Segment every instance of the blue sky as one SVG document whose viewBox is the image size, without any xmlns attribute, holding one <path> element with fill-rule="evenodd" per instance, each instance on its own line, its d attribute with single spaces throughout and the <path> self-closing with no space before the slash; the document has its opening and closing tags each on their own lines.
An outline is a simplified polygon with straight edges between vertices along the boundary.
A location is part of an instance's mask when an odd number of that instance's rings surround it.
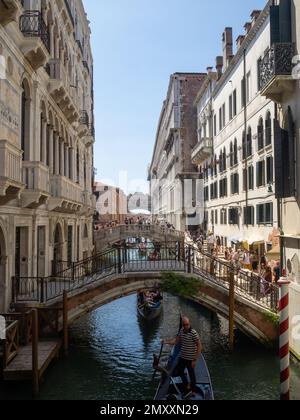
<svg viewBox="0 0 300 420">
<path fill-rule="evenodd" d="M 225 26 L 232 26 L 234 30 L 234 39 L 243 32 L 244 23 L 250 20 L 250 13 L 255 9 L 263 9 L 267 0 L 87 0 L 83 0 L 91 25 L 94 62 L 96 135 L 95 156 L 95 166 L 98 172 L 97 179 L 118 185 L 132 192 L 136 190 L 145 190 L 146 186 L 133 180 L 146 180 L 147 166 L 151 160 L 159 115 L 167 92 L 170 74 L 177 72 L 204 72 L 208 65 L 215 65 L 215 57 L 222 54 L 221 36 Z M 119 171 L 126 171 L 128 175 L 125 181 L 119 182 Z"/>
</svg>

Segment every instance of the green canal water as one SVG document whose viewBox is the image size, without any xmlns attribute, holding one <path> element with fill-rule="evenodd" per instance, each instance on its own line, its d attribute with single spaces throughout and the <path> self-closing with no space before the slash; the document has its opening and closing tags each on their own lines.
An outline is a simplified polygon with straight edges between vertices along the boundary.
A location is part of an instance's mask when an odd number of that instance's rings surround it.
<svg viewBox="0 0 300 420">
<path fill-rule="evenodd" d="M 233 355 L 227 352 L 227 341 L 228 329 L 227 322 L 199 306 L 170 295 L 165 295 L 164 314 L 151 326 L 138 317 L 136 306 L 136 297 L 132 296 L 118 300 L 84 317 L 70 329 L 70 354 L 68 358 L 61 358 L 55 362 L 47 372 L 39 398 L 45 400 L 141 400 L 152 399 L 159 380 L 158 376 L 152 382 L 152 354 L 160 352 L 160 338 L 170 338 L 176 335 L 180 312 L 189 316 L 194 327 L 199 331 L 203 345 L 205 357 L 210 370 L 216 399 L 220 400 L 239 399 L 255 400 L 259 399 L 276 400 L 279 395 L 279 364 L 277 356 L 256 345 L 240 333 L 237 338 L 237 344 Z M 31 399 L 31 390 L 29 384 L 0 385 L 0 399 Z M 300 367 L 292 366 L 292 399 L 300 399 Z M 166 346 L 163 357 L 167 358 L 170 347 Z"/>
</svg>

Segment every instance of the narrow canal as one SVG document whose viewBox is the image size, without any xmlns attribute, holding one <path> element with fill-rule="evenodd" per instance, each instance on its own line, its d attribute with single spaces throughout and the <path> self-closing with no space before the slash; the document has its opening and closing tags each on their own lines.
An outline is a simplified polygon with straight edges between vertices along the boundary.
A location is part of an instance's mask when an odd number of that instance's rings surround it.
<svg viewBox="0 0 300 420">
<path fill-rule="evenodd" d="M 160 351 L 160 338 L 169 338 L 176 335 L 179 314 L 183 313 L 189 316 L 193 325 L 200 333 L 204 348 L 205 355 L 213 381 L 216 399 L 224 400 L 231 399 L 246 399 L 251 400 L 260 399 L 273 400 L 279 397 L 279 370 L 278 357 L 254 344 L 244 336 L 239 333 L 235 353 L 231 355 L 226 351 L 227 337 L 227 322 L 196 305 L 170 295 L 165 295 L 164 313 L 151 328 L 138 317 L 136 309 L 136 297 L 132 296 L 118 300 L 84 317 L 71 328 L 70 336 L 71 342 L 70 357 L 56 361 L 47 373 L 39 399 L 128 400 L 139 400 L 152 399 L 158 383 L 158 376 L 152 382 L 152 354 Z M 0 399 L 31 399 L 31 394 L 29 385 L 6 385 L 0 387 Z M 300 399 L 300 369 L 293 367 L 292 394 L 294 399 Z M 165 358 L 169 349 L 168 345 L 165 349 Z"/>
</svg>

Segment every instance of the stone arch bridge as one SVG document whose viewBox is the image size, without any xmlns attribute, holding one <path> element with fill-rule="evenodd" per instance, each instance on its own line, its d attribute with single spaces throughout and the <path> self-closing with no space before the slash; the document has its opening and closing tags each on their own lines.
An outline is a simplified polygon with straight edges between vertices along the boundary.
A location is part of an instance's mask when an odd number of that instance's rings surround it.
<svg viewBox="0 0 300 420">
<path fill-rule="evenodd" d="M 129 295 L 163 282 L 163 273 L 173 272 L 178 276 L 200 280 L 197 284 L 197 291 L 190 299 L 219 314 L 226 318 L 229 318 L 229 280 L 233 275 L 235 293 L 234 298 L 235 304 L 234 319 L 236 327 L 249 336 L 264 344 L 270 345 L 275 343 L 278 338 L 278 286 L 265 284 L 258 276 L 243 271 L 233 272 L 233 267 L 224 262 L 215 259 L 208 255 L 197 252 L 188 246 L 181 248 L 178 243 L 173 246 L 167 245 L 161 249 L 160 259 L 153 261 L 146 255 L 137 258 L 138 249 L 134 250 L 120 247 L 107 251 L 87 260 L 74 265 L 54 278 L 14 279 L 13 297 L 15 310 L 21 311 L 30 308 L 57 308 L 62 304 L 63 294 L 67 292 L 68 299 L 67 308 L 69 324 L 75 321 L 83 315 L 119 298 Z"/>
<path fill-rule="evenodd" d="M 157 242 L 161 243 L 168 242 L 184 242 L 185 237 L 184 232 L 179 231 L 172 229 L 166 228 L 159 225 L 148 225 L 131 224 L 127 225 L 121 225 L 108 229 L 98 230 L 94 232 L 94 240 L 95 244 L 96 252 L 100 252 L 105 249 L 115 244 L 124 242 L 128 238 L 134 238 L 141 237 L 149 239 L 153 242 Z"/>
</svg>

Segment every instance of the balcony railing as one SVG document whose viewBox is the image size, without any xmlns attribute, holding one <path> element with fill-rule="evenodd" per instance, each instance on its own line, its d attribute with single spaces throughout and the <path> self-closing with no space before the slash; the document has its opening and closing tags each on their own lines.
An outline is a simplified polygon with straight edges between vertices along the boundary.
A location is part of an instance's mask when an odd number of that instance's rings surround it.
<svg viewBox="0 0 300 420">
<path fill-rule="evenodd" d="M 49 169 L 44 165 L 40 162 L 23 162 L 22 174 L 23 178 L 23 182 L 28 190 L 36 190 L 50 193 L 49 174 Z"/>
<path fill-rule="evenodd" d="M 22 163 L 21 153 L 16 147 L 5 140 L 0 140 L 0 183 L 1 185 L 3 180 L 7 185 L 7 186 L 17 184 L 22 184 L 21 173 L 21 161 Z"/>
<path fill-rule="evenodd" d="M 83 202 L 82 191 L 82 187 L 75 183 L 69 179 L 60 175 L 53 175 L 50 180 L 51 188 L 51 193 L 53 197 L 57 198 L 61 198 L 71 202 L 81 203 Z"/>
<path fill-rule="evenodd" d="M 195 164 L 199 164 L 203 162 L 205 159 L 209 157 L 212 152 L 213 146 L 213 142 L 212 138 L 202 138 L 199 143 L 195 146 L 192 152 L 192 159 Z"/>
<path fill-rule="evenodd" d="M 261 91 L 277 76 L 291 76 L 293 67 L 292 60 L 294 56 L 294 43 L 275 43 L 269 50 L 259 64 L 259 86 Z"/>
<path fill-rule="evenodd" d="M 20 18 L 20 29 L 25 37 L 39 37 L 42 41 L 48 52 L 50 52 L 50 40 L 49 31 L 40 11 L 26 11 Z"/>
</svg>

